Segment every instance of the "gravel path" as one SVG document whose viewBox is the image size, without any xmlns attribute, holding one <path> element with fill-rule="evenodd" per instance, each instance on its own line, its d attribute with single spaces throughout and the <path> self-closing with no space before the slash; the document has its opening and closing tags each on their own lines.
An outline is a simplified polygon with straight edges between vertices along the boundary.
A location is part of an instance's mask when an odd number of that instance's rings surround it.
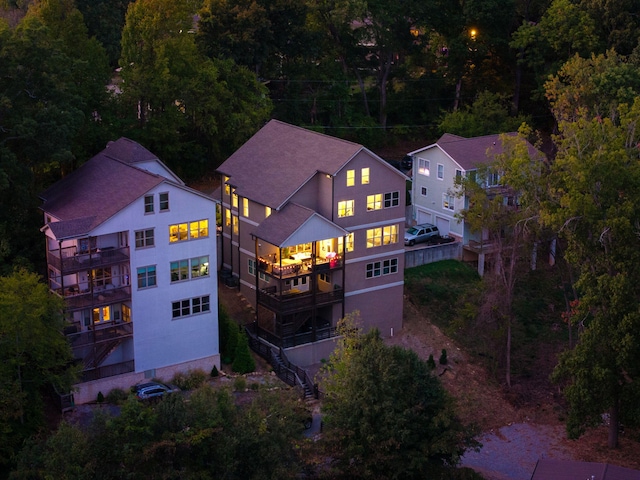
<svg viewBox="0 0 640 480">
<path fill-rule="evenodd" d="M 565 434 L 563 426 L 554 426 L 519 423 L 503 427 L 496 431 L 485 433 L 478 438 L 484 447 L 478 452 L 467 452 L 462 460 L 462 466 L 471 468 L 484 475 L 487 480 L 529 480 L 534 470 L 537 461 L 541 458 L 574 459 L 569 451 L 563 444 Z"/>
</svg>

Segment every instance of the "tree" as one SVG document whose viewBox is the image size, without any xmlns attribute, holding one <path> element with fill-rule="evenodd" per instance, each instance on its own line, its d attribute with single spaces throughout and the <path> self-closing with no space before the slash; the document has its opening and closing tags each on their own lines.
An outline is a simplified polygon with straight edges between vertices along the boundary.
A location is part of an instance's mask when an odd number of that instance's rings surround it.
<svg viewBox="0 0 640 480">
<path fill-rule="evenodd" d="M 233 371 L 242 374 L 253 372 L 256 366 L 248 344 L 247 334 L 242 329 L 238 336 L 232 367 Z"/>
<path fill-rule="evenodd" d="M 350 316 L 341 321 L 339 329 L 343 338 L 330 360 L 326 379 L 322 381 L 325 392 L 323 410 L 328 440 L 334 447 L 333 451 L 337 458 L 339 471 L 347 478 L 436 478 L 456 465 L 465 449 L 476 445 L 472 440 L 471 430 L 465 429 L 454 413 L 453 402 L 427 364 L 412 351 L 395 346 L 385 346 L 377 329 L 362 335 L 356 322 L 358 317 Z"/>
<path fill-rule="evenodd" d="M 37 275 L 23 270 L 17 270 L 12 275 L 0 278 L 0 376 L 3 380 L 0 386 L 0 458 L 7 463 L 17 451 L 23 440 L 44 425 L 44 407 L 42 397 L 47 386 L 53 385 L 60 391 L 68 391 L 79 372 L 70 366 L 72 359 L 71 348 L 63 334 L 62 300 L 50 294 L 46 285 L 40 282 Z"/>
<path fill-rule="evenodd" d="M 210 59 L 199 51 L 194 38 L 194 17 L 199 3 L 191 0 L 144 0 L 130 4 L 122 37 L 122 75 L 124 82 L 121 100 L 128 110 L 129 117 L 138 125 L 134 131 L 136 137 L 155 151 L 181 175 L 191 178 L 214 166 L 241 145 L 268 117 L 271 107 L 264 88 L 250 71 L 236 65 L 232 60 Z"/>
<path fill-rule="evenodd" d="M 527 123 L 527 118 L 521 115 L 514 117 L 510 116 L 507 96 L 484 91 L 479 93 L 472 105 L 464 110 L 460 110 L 448 113 L 443 116 L 438 128 L 444 133 L 449 133 L 462 136 L 467 138 L 502 132 L 516 131 L 523 123 Z"/>
<path fill-rule="evenodd" d="M 637 300 L 640 294 L 640 272 L 637 267 L 640 257 L 640 242 L 638 234 L 640 223 L 640 179 L 639 144 L 640 98 L 636 98 L 632 106 L 619 105 L 608 119 L 590 115 L 588 109 L 582 110 L 583 115 L 571 121 L 559 121 L 560 134 L 556 139 L 558 152 L 552 173 L 557 182 L 554 186 L 555 203 L 549 203 L 545 211 L 545 221 L 556 227 L 567 243 L 566 258 L 579 272 L 576 288 L 580 296 L 574 317 L 582 319 L 585 327 L 575 347 L 562 355 L 553 375 L 554 380 L 562 382 L 569 407 L 567 429 L 571 439 L 580 436 L 587 428 L 601 424 L 603 413 L 608 412 L 609 418 L 608 446 L 617 447 L 620 421 L 633 425 L 640 423 L 638 380 L 640 376 L 640 313 Z"/>
<path fill-rule="evenodd" d="M 636 56 L 627 57 L 618 54 L 612 49 L 603 54 L 593 55 L 584 58 L 577 55 L 568 60 L 553 77 L 549 78 L 545 84 L 546 97 L 550 103 L 552 111 L 557 122 L 566 121 L 570 122 L 582 117 L 609 117 L 614 118 L 618 113 L 618 105 L 622 103 L 631 104 L 640 93 L 640 58 Z"/>
<path fill-rule="evenodd" d="M 500 135 L 501 151 L 489 164 L 478 166 L 476 174 L 458 178 L 456 196 L 466 198 L 467 206 L 456 215 L 467 225 L 471 232 L 481 235 L 488 251 L 481 251 L 481 255 L 487 254 L 493 261 L 493 268 L 484 275 L 484 282 L 490 285 L 483 310 L 485 314 L 495 320 L 505 334 L 505 383 L 511 388 L 511 365 L 512 329 L 516 320 L 513 305 L 516 284 L 524 269 L 530 268 L 532 252 L 539 233 L 539 210 L 544 190 L 541 183 L 543 167 L 542 159 L 537 157 L 526 138 L 531 133 L 527 126 L 523 126 L 518 136 Z"/>
</svg>

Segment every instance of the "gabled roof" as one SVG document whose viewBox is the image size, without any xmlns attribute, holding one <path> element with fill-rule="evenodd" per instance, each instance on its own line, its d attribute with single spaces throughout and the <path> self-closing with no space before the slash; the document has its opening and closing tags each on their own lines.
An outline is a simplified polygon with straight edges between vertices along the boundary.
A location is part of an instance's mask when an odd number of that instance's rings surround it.
<svg viewBox="0 0 640 480">
<path fill-rule="evenodd" d="M 466 138 L 451 134 L 443 134 L 435 144 L 422 148 L 410 153 L 409 155 L 414 155 L 432 148 L 438 148 L 446 154 L 464 170 L 467 171 L 476 169 L 478 165 L 483 164 L 490 163 L 495 155 L 499 155 L 503 152 L 502 143 L 500 139 L 501 134 L 495 134 L 469 138 Z M 529 153 L 532 158 L 542 155 L 529 143 Z M 516 136 L 515 131 L 505 134 L 511 136 Z"/>
<path fill-rule="evenodd" d="M 634 480 L 640 480 L 640 471 L 603 463 L 585 462 L 559 460 L 548 458 L 538 460 L 532 476 L 531 480 Z"/>
<path fill-rule="evenodd" d="M 40 195 L 44 202 L 41 209 L 61 221 L 49 225 L 57 239 L 67 238 L 86 234 L 156 186 L 169 180 L 163 177 L 131 165 L 139 161 L 147 161 L 152 154 L 138 144 L 129 140 L 126 144 L 118 141 L 113 143 L 84 164 L 78 169 L 57 182 Z M 115 151 L 111 149 L 115 144 L 124 148 L 118 150 L 118 156 L 125 157 L 116 159 L 112 155 Z"/>
<path fill-rule="evenodd" d="M 318 172 L 334 175 L 360 151 L 365 148 L 361 145 L 291 125 L 272 119 L 222 164 L 216 171 L 231 178 L 228 182 L 235 187 L 238 195 L 275 209 L 280 208 L 289 198 Z"/>
<path fill-rule="evenodd" d="M 251 234 L 276 246 L 282 247 L 306 243 L 324 239 L 345 236 L 348 232 L 316 212 L 308 208 L 295 203 L 289 203 L 281 211 L 275 211 L 260 224 Z"/>
</svg>

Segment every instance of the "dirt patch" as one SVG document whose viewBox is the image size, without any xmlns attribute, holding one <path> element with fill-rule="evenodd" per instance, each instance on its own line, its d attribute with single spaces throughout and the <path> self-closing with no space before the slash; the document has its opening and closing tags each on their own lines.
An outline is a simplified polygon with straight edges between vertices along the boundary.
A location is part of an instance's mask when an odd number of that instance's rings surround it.
<svg viewBox="0 0 640 480">
<path fill-rule="evenodd" d="M 425 361 L 432 354 L 437 364 L 442 349 L 447 349 L 448 365 L 438 365 L 437 372 L 444 386 L 456 400 L 462 421 L 477 425 L 483 433 L 478 439 L 484 445 L 480 452 L 470 452 L 463 458 L 463 465 L 473 468 L 484 475 L 487 480 L 529 480 L 538 458 L 548 457 L 607 463 L 640 470 L 640 443 L 630 436 L 621 436 L 619 449 L 608 449 L 606 427 L 591 430 L 578 440 L 568 440 L 563 422 L 565 414 L 558 388 L 549 383 L 548 376 L 555 365 L 558 351 L 557 346 L 541 345 L 534 359 L 535 365 L 530 369 L 535 373 L 525 378 L 514 378 L 512 388 L 508 390 L 498 383 L 477 360 L 471 357 L 429 320 L 428 315 L 405 298 L 404 321 L 402 330 L 386 342 L 391 345 L 399 345 L 413 350 Z"/>
</svg>

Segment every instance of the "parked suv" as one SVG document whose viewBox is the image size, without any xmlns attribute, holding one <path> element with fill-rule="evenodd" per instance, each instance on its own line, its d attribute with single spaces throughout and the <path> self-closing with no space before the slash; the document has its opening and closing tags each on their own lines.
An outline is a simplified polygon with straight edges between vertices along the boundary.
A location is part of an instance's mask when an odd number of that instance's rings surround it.
<svg viewBox="0 0 640 480">
<path fill-rule="evenodd" d="M 408 229 L 405 233 L 404 237 L 404 241 L 405 245 L 412 246 L 416 243 L 425 242 L 434 239 L 439 238 L 440 236 L 438 228 L 432 224 L 427 223 L 414 226 Z"/>
<path fill-rule="evenodd" d="M 181 390 L 178 387 L 157 382 L 149 382 L 147 383 L 139 384 L 133 387 L 136 397 L 141 400 L 159 399 L 161 397 L 167 394 L 179 391 Z"/>
</svg>

